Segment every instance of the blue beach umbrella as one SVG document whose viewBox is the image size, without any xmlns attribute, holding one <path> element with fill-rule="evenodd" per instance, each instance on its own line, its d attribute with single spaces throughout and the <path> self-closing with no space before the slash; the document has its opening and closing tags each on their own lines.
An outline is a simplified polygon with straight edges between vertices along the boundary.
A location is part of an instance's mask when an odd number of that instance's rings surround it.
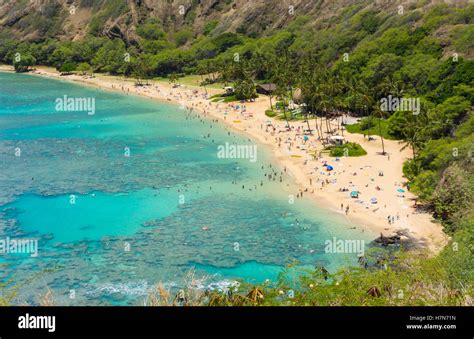
<svg viewBox="0 0 474 339">
<path fill-rule="evenodd" d="M 327 171 L 332 171 L 333 169 L 333 167 L 329 165 L 326 166 Z"/>
</svg>

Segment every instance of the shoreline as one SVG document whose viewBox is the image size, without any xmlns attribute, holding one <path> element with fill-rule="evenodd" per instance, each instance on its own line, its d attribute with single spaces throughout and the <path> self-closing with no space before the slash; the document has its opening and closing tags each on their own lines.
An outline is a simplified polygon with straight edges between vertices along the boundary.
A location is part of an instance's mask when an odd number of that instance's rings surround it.
<svg viewBox="0 0 474 339">
<path fill-rule="evenodd" d="M 255 102 L 237 103 L 212 103 L 205 95 L 203 87 L 181 86 L 174 88 L 166 81 L 150 81 L 150 86 L 134 86 L 134 80 L 99 74 L 92 78 L 76 75 L 61 76 L 56 70 L 46 67 L 38 67 L 29 74 L 69 81 L 125 94 L 137 95 L 151 99 L 180 105 L 201 112 L 204 116 L 224 122 L 225 126 L 242 133 L 269 148 L 273 157 L 291 178 L 293 182 L 300 190 L 297 194 L 310 199 L 319 207 L 344 216 L 360 229 L 387 236 L 393 235 L 398 231 L 404 232 L 412 239 L 416 239 L 420 247 L 426 248 L 433 253 L 438 252 L 447 242 L 448 237 L 442 230 L 442 225 L 433 222 L 430 214 L 414 211 L 413 202 L 416 197 L 408 191 L 401 194 L 396 192 L 397 188 L 404 187 L 405 180 L 402 173 L 403 162 L 409 158 L 409 150 L 400 151 L 401 146 L 398 141 L 384 140 L 388 157 L 379 154 L 381 148 L 379 139 L 370 142 L 361 135 L 344 133 L 347 141 L 359 143 L 367 151 L 367 155 L 360 157 L 341 157 L 338 162 L 330 156 L 314 157 L 308 154 L 310 150 L 320 153 L 322 146 L 313 135 L 308 142 L 304 141 L 301 131 L 308 128 L 305 121 L 291 121 L 292 131 L 285 131 L 286 122 L 267 117 L 264 111 L 270 107 L 268 97 L 261 95 Z M 356 200 L 349 197 L 349 192 L 339 192 L 340 187 L 361 191 L 361 198 Z M 323 166 L 323 160 L 334 166 L 334 171 L 328 173 Z M 12 66 L 0 65 L 0 71 L 13 71 Z M 208 95 L 220 93 L 222 90 L 207 88 Z M 370 204 L 371 197 L 377 197 L 377 204 Z M 309 128 L 314 128 L 315 119 L 311 119 Z M 245 105 L 246 111 L 235 107 Z M 384 176 L 378 176 L 378 171 L 383 171 Z M 387 216 L 391 216 L 393 222 L 388 222 Z"/>
</svg>

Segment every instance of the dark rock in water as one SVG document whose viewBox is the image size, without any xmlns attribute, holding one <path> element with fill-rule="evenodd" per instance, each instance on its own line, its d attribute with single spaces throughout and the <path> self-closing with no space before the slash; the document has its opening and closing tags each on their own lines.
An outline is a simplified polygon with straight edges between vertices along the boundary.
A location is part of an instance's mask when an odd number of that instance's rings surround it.
<svg viewBox="0 0 474 339">
<path fill-rule="evenodd" d="M 393 235 L 386 236 L 382 234 L 378 238 L 374 239 L 372 243 L 376 246 L 389 247 L 387 248 L 393 247 L 397 248 L 402 245 L 407 250 L 414 249 L 426 248 L 427 244 L 427 239 L 423 238 L 419 238 L 413 235 L 410 230 L 404 229 L 400 229 L 395 231 Z"/>
<path fill-rule="evenodd" d="M 393 235 L 389 236 L 385 236 L 382 234 L 377 238 L 373 241 L 375 242 L 382 245 L 382 246 L 395 245 L 399 245 L 401 240 L 401 236 L 398 234 Z"/>
</svg>

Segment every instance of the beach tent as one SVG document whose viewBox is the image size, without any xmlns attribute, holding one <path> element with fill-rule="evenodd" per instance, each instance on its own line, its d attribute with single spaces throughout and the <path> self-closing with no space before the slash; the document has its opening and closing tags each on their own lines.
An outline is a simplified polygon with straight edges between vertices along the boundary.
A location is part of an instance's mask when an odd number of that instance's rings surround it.
<svg viewBox="0 0 474 339">
<path fill-rule="evenodd" d="M 234 92 L 234 88 L 230 86 L 228 86 L 224 87 L 224 88 L 227 95 L 232 95 Z"/>
<path fill-rule="evenodd" d="M 256 92 L 260 94 L 269 95 L 273 94 L 276 91 L 277 87 L 276 85 L 272 83 L 267 83 L 269 84 L 260 84 L 256 86 Z"/>
<path fill-rule="evenodd" d="M 330 142 L 336 145 L 342 145 L 344 143 L 345 139 L 343 136 L 339 136 L 338 135 L 334 136 L 331 136 L 330 138 Z"/>
</svg>

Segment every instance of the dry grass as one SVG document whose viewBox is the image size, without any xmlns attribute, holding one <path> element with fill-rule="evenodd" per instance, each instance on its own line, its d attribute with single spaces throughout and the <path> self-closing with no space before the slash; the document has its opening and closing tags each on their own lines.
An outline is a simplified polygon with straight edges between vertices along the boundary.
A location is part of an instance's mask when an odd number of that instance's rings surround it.
<svg viewBox="0 0 474 339">
<path fill-rule="evenodd" d="M 41 306 L 56 306 L 57 304 L 52 291 L 49 287 L 47 287 L 47 291 L 44 295 L 40 295 L 40 299 L 39 304 Z"/>
<path fill-rule="evenodd" d="M 197 278 L 193 268 L 185 275 L 185 284 L 184 288 L 180 290 L 173 296 L 171 289 L 167 289 L 162 283 L 159 283 L 153 288 L 149 292 L 143 303 L 144 306 L 200 306 L 206 304 L 208 292 L 202 288 L 208 278 L 208 277 Z"/>
</svg>

